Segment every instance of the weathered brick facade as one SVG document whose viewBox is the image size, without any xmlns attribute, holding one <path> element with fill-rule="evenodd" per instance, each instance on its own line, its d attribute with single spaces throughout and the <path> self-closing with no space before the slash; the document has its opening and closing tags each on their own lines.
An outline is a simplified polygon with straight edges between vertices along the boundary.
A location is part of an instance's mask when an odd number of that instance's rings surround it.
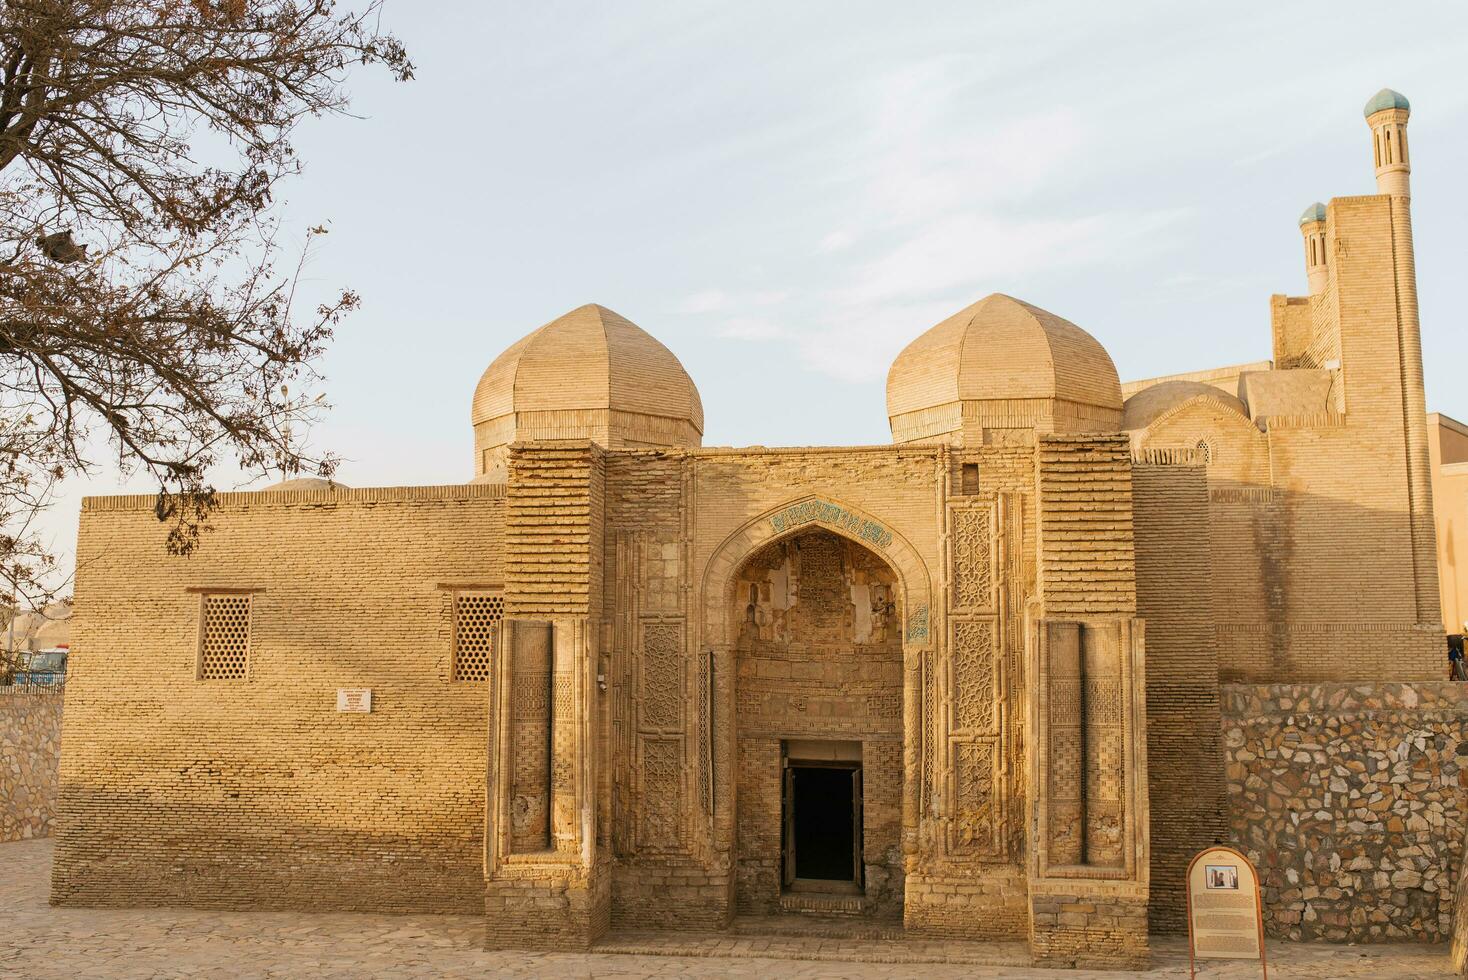
<svg viewBox="0 0 1468 980">
<path fill-rule="evenodd" d="M 1269 797 L 1229 792 L 1224 682 L 1409 681 L 1437 675 L 1440 632 L 1426 470 L 1418 465 L 1420 366 L 1403 180 L 1391 169 L 1391 191 L 1335 201 L 1306 227 L 1312 297 L 1274 302 L 1277 363 L 1122 387 L 1102 346 L 1073 323 L 1004 295 L 989 296 L 926 332 L 894 362 L 887 390 L 894 445 L 844 448 L 702 448 L 702 404 L 676 357 L 626 319 L 585 306 L 535 331 L 491 364 L 474 398 L 475 483 L 453 487 L 225 494 L 198 556 L 167 558 L 148 497 L 90 498 L 84 511 L 53 900 L 61 903 L 483 910 L 489 946 L 588 948 L 612 928 L 729 928 L 736 916 L 858 915 L 915 936 L 1028 941 L 1036 963 L 1134 968 L 1148 961 L 1148 931 L 1182 928 L 1181 877 L 1190 855 L 1235 831 L 1266 852 L 1286 839 Z"/>
<path fill-rule="evenodd" d="M 89 498 L 81 518 L 73 655 L 67 684 L 53 901 L 64 904 L 471 911 L 483 907 L 486 685 L 451 680 L 454 590 L 502 582 L 503 489 L 492 485 L 393 489 L 224 494 L 218 519 L 196 558 L 170 559 L 147 497 Z M 248 672 L 242 680 L 196 680 L 202 596 L 219 591 L 249 594 L 252 601 Z M 338 688 L 371 688 L 375 693 L 372 713 L 337 713 Z"/>
</svg>

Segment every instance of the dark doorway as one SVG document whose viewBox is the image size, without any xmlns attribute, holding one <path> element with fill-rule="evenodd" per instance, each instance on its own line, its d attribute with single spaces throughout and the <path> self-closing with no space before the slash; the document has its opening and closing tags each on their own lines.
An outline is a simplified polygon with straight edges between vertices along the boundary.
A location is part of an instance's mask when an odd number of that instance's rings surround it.
<svg viewBox="0 0 1468 980">
<path fill-rule="evenodd" d="M 842 882 L 861 885 L 861 771 L 859 763 L 806 764 L 792 760 L 787 763 L 785 793 L 785 883 L 790 886 L 802 882 Z"/>
</svg>

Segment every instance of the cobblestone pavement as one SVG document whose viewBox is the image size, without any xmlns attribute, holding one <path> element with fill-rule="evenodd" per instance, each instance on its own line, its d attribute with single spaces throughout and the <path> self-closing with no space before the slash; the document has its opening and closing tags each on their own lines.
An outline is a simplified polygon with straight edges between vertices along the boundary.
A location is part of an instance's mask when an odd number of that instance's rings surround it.
<svg viewBox="0 0 1468 980">
<path fill-rule="evenodd" d="M 847 962 L 839 958 L 849 953 L 869 957 L 900 955 L 902 944 L 809 938 L 736 936 L 687 936 L 668 941 L 665 950 L 697 951 L 696 956 L 595 953 L 586 955 L 488 952 L 479 948 L 482 924 L 477 917 L 261 913 L 178 910 L 51 909 L 46 902 L 51 853 L 49 840 L 0 844 L 0 977 L 128 978 L 483 977 L 620 980 L 624 978 L 713 977 L 807 980 L 838 978 L 920 977 L 924 980 L 1039 980 L 1099 980 L 1124 974 L 1086 971 L 1050 971 L 1003 964 L 1015 950 L 998 947 L 994 966 L 953 963 Z M 1409 945 L 1359 947 L 1276 943 L 1270 945 L 1270 976 L 1278 980 L 1350 978 L 1439 978 L 1451 976 L 1445 946 Z M 1144 977 L 1172 980 L 1188 977 L 1187 946 L 1174 938 L 1155 941 L 1154 966 Z M 1208 963 L 1198 976 L 1213 980 L 1241 980 L 1260 976 L 1257 963 Z M 976 944 L 924 943 L 926 955 L 971 957 Z M 644 934 L 618 940 L 624 948 L 657 948 L 657 938 Z M 773 959 L 759 954 L 773 948 L 802 959 Z"/>
</svg>

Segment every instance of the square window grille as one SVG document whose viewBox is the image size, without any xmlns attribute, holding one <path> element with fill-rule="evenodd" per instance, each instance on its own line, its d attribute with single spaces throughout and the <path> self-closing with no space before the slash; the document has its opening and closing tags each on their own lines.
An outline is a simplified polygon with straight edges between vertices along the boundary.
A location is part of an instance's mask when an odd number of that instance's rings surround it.
<svg viewBox="0 0 1468 980">
<path fill-rule="evenodd" d="M 247 675 L 251 610 L 251 596 L 247 594 L 205 594 L 202 601 L 201 631 L 198 678 L 202 680 L 243 680 Z"/>
<path fill-rule="evenodd" d="M 502 596 L 482 594 L 461 594 L 456 597 L 455 645 L 452 676 L 456 681 L 484 681 L 488 679 L 492 668 L 493 654 L 503 614 L 504 601 Z"/>
</svg>

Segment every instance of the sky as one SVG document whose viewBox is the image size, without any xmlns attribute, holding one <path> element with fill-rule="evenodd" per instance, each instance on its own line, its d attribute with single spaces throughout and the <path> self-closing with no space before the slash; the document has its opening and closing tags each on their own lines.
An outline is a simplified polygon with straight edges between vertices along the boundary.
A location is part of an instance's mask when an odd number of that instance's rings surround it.
<svg viewBox="0 0 1468 980">
<path fill-rule="evenodd" d="M 469 2 L 388 0 L 382 22 L 407 44 L 419 77 L 403 85 L 368 67 L 349 76 L 353 117 L 309 120 L 295 138 L 306 172 L 282 189 L 282 215 L 299 242 L 319 222 L 331 230 L 310 249 L 300 294 L 309 302 L 353 287 L 363 298 L 322 363 L 331 412 L 309 435 L 310 446 L 344 457 L 337 479 L 350 486 L 461 483 L 474 473 L 469 404 L 480 373 L 511 342 L 572 308 L 595 301 L 639 324 L 676 353 L 700 389 L 706 416 L 705 445 L 827 445 L 888 443 L 884 381 L 894 355 L 930 326 L 991 292 L 1006 292 L 1074 321 L 1105 345 L 1125 380 L 1270 358 L 1269 295 L 1307 290 L 1297 217 L 1310 202 L 1376 191 L 1363 103 L 1385 85 L 1410 97 L 1414 228 L 1429 408 L 1468 421 L 1468 341 L 1453 298 L 1465 257 L 1460 229 L 1468 225 L 1468 4 L 1442 2 L 1297 4 L 817 2 Z M 81 496 L 151 489 L 107 466 L 69 483 L 45 520 L 58 552 L 70 556 Z M 216 486 L 238 489 L 239 474 L 223 471 Z"/>
</svg>

